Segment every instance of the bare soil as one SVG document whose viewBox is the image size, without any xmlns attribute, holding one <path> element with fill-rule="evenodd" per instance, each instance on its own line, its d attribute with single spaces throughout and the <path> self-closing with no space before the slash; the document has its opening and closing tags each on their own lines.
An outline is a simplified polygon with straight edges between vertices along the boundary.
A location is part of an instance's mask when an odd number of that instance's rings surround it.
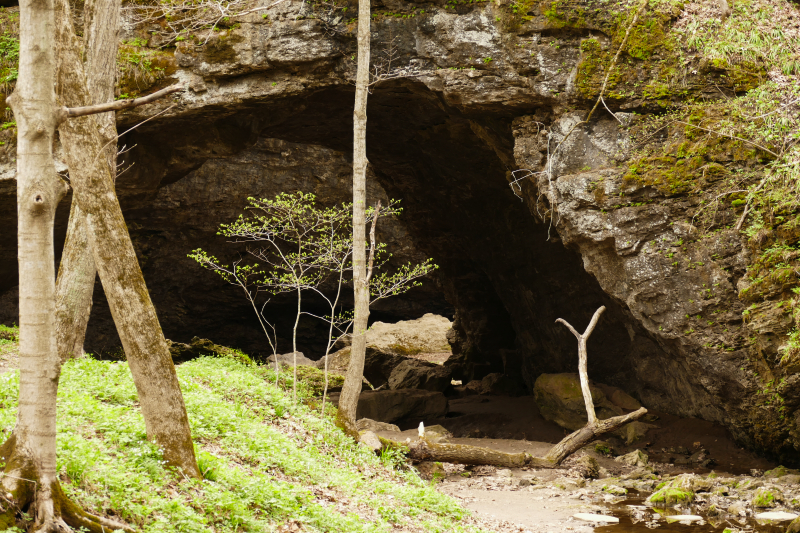
<svg viewBox="0 0 800 533">
<path fill-rule="evenodd" d="M 563 468 L 551 470 L 518 469 L 500 470 L 490 467 L 465 468 L 457 465 L 444 465 L 448 473 L 439 486 L 442 491 L 458 499 L 482 519 L 491 521 L 498 532 L 526 531 L 537 533 L 564 531 L 589 532 L 593 530 L 591 525 L 571 518 L 577 513 L 608 513 L 619 499 L 584 487 L 570 468 L 572 461 L 568 459 Z M 636 449 L 644 451 L 659 474 L 665 476 L 688 472 L 703 474 L 712 469 L 719 473 L 748 474 L 774 468 L 776 464 L 736 444 L 724 427 L 707 421 L 651 412 L 652 418 L 648 423 L 658 426 L 637 442 L 627 445 L 618 437 L 610 436 L 605 438 L 617 456 Z M 542 418 L 532 396 L 511 397 L 478 395 L 450 400 L 449 411 L 445 418 L 421 421 L 427 426 L 441 425 L 455 435 L 448 442 L 467 444 L 513 453 L 524 451 L 541 457 L 568 432 Z M 607 477 L 625 474 L 632 468 L 596 452 L 589 445 L 590 452 L 595 458 Z M 417 438 L 419 420 L 409 420 L 399 424 L 403 432 L 382 432 L 383 436 L 401 441 Z M 696 464 L 679 464 L 691 452 L 704 448 L 716 463 L 703 468 Z"/>
</svg>

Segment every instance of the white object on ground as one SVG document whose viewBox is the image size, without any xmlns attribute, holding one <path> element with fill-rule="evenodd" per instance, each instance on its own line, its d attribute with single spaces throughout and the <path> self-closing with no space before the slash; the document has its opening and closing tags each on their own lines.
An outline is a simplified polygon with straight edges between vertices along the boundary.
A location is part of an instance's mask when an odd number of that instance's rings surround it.
<svg viewBox="0 0 800 533">
<path fill-rule="evenodd" d="M 610 523 L 619 523 L 619 519 L 615 517 L 611 516 L 594 514 L 580 513 L 574 515 L 574 518 L 585 521 L 597 522 Z"/>
<path fill-rule="evenodd" d="M 701 516 L 693 515 L 667 515 L 663 517 L 669 521 L 686 521 L 691 522 L 703 520 Z"/>
<path fill-rule="evenodd" d="M 757 514 L 753 517 L 758 520 L 776 520 L 780 521 L 793 520 L 799 517 L 795 514 L 781 511 L 771 511 Z"/>
<path fill-rule="evenodd" d="M 424 423 L 422 422 L 420 422 L 418 429 L 419 436 L 420 438 L 424 437 L 425 430 L 424 427 Z"/>
</svg>

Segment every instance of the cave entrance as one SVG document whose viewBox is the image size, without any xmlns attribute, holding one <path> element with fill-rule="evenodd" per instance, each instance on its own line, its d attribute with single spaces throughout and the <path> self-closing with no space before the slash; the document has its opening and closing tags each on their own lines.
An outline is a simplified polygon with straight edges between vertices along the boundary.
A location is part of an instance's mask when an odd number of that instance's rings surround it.
<svg viewBox="0 0 800 533">
<path fill-rule="evenodd" d="M 484 112 L 466 115 L 419 82 L 404 80 L 379 86 L 369 100 L 368 151 L 371 167 L 370 195 L 402 199 L 402 225 L 388 231 L 387 238 L 411 256 L 432 257 L 441 268 L 422 289 L 373 309 L 373 320 L 390 321 L 415 318 L 431 312 L 455 318 L 450 339 L 454 352 L 455 378 L 465 383 L 498 372 L 512 377 L 530 392 L 539 374 L 577 370 L 575 338 L 554 320 L 561 317 L 576 325 L 587 323 L 595 309 L 604 304 L 608 310 L 589 343 L 589 373 L 595 380 L 621 387 L 638 397 L 661 393 L 642 390 L 641 370 L 649 365 L 658 367 L 665 353 L 642 331 L 623 306 L 609 298 L 583 267 L 580 256 L 562 245 L 554 228 L 532 215 L 531 208 L 512 194 L 506 176 L 515 168 L 512 118 L 536 109 L 487 108 Z M 183 116 L 137 129 L 123 143 L 139 147 L 130 154 L 136 164 L 117 184 L 143 265 L 143 270 L 168 337 L 183 341 L 198 334 L 257 353 L 263 346 L 256 321 L 235 288 L 224 287 L 214 275 L 202 271 L 185 255 L 198 245 L 216 252 L 216 226 L 240 213 L 246 196 L 260 196 L 268 183 L 289 193 L 309 186 L 324 194 L 347 185 L 352 137 L 352 87 L 333 87 L 279 101 L 245 103 L 232 110 Z M 96 344 L 113 345 L 113 328 L 99 301 L 89 338 Z M 324 329 L 308 325 L 302 333 L 303 350 L 316 360 Z M 281 301 L 279 297 L 274 303 L 279 321 Z"/>
</svg>

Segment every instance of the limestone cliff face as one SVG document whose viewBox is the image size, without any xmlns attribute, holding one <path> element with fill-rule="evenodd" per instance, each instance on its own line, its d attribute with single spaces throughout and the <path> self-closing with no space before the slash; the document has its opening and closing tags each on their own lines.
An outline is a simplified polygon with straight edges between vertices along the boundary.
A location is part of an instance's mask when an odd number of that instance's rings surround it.
<svg viewBox="0 0 800 533">
<path fill-rule="evenodd" d="M 742 443 L 792 459 L 800 445 L 796 406 L 787 392 L 788 409 L 777 431 L 762 421 L 763 406 L 753 398 L 766 371 L 786 378 L 775 362 L 779 341 L 750 341 L 752 325 L 744 324 L 738 291 L 750 258 L 744 241 L 732 228 L 704 234 L 691 222 L 701 197 L 690 188 L 630 174 L 638 142 L 630 136 L 648 115 L 688 97 L 720 98 L 720 91 L 747 90 L 758 76 L 737 70 L 735 75 L 695 54 L 681 57 L 665 44 L 666 32 L 681 16 L 681 6 L 650 8 L 634 28 L 605 96 L 615 118 L 601 106 L 590 123 L 579 125 L 552 158 L 557 145 L 594 104 L 608 64 L 619 46 L 631 11 L 627 6 L 591 0 L 577 7 L 569 3 L 440 1 L 425 3 L 386 0 L 373 2 L 373 49 L 376 59 L 391 57 L 403 76 L 376 85 L 369 100 L 368 153 L 371 165 L 370 198 L 401 198 L 405 213 L 382 230 L 401 261 L 432 256 L 442 269 L 422 288 L 377 310 L 379 319 L 406 318 L 455 309 L 455 323 L 448 337 L 454 348 L 456 370 L 465 380 L 500 371 L 519 378 L 530 389 L 540 373 L 574 371 L 577 361 L 574 337 L 553 321 L 561 316 L 581 330 L 600 304 L 609 308 L 588 346 L 591 378 L 624 388 L 650 408 L 724 423 Z M 214 228 L 240 212 L 246 197 L 296 191 L 314 192 L 325 202 L 345 201 L 349 190 L 355 39 L 354 9 L 297 2 L 280 3 L 264 17 L 255 13 L 208 38 L 180 42 L 158 87 L 179 80 L 188 89 L 172 98 L 117 116 L 121 132 L 159 111 L 164 113 L 124 136 L 126 170 L 117 185 L 148 284 L 168 336 L 180 341 L 197 334 L 258 352 L 260 335 L 237 293 L 184 257 L 199 245 L 223 256 Z M 0 235 L 2 320 L 13 319 L 13 231 Z M 115 343 L 112 326 L 100 300 L 90 328 L 95 350 Z M 790 327 L 778 312 L 758 326 L 775 340 Z M 13 206 L 13 186 L 0 179 L 0 203 Z M 304 332 L 306 350 L 314 351 L 320 333 L 309 325 Z M 740 164 L 742 157 L 719 149 L 717 165 Z M 697 164 L 678 180 L 699 175 L 713 181 Z M 2 224 L 13 228 L 13 214 L 4 208 Z M 664 135 L 643 141 L 667 146 Z M 126 37 L 149 35 L 144 27 Z"/>
</svg>

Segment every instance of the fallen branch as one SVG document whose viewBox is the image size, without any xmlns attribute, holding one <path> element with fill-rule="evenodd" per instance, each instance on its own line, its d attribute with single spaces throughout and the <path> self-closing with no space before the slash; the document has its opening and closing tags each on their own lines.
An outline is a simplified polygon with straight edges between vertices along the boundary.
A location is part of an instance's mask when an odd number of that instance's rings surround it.
<svg viewBox="0 0 800 533">
<path fill-rule="evenodd" d="M 516 467 L 531 466 L 541 468 L 556 468 L 568 457 L 601 435 L 615 430 L 644 416 L 648 411 L 643 407 L 633 412 L 603 420 L 597 420 L 588 380 L 586 343 L 605 309 L 602 305 L 595 313 L 583 335 L 579 333 L 568 322 L 559 318 L 555 322 L 564 324 L 579 340 L 579 374 L 588 420 L 585 426 L 569 435 L 552 447 L 544 457 L 533 456 L 525 452 L 517 453 L 508 453 L 486 448 L 468 445 L 447 443 L 421 437 L 415 441 L 405 444 L 381 438 L 384 446 L 408 446 L 407 457 L 414 461 L 436 461 L 472 465 L 487 465 L 507 467 Z"/>
<path fill-rule="evenodd" d="M 476 446 L 438 442 L 423 437 L 406 444 L 386 439 L 381 439 L 385 446 L 408 446 L 407 457 L 413 461 L 435 461 L 469 465 L 487 465 L 512 468 L 517 468 L 526 466 L 540 468 L 556 468 L 568 457 L 602 435 L 639 419 L 647 413 L 647 409 L 643 407 L 628 414 L 590 423 L 569 435 L 552 447 L 544 457 L 534 456 L 525 452 L 509 453 Z"/>
<path fill-rule="evenodd" d="M 616 430 L 624 425 L 637 420 L 644 416 L 648 412 L 646 408 L 642 407 L 636 411 L 627 414 L 603 420 L 596 420 L 564 438 L 559 443 L 552 447 L 545 457 L 545 460 L 557 466 L 570 455 L 603 434 Z"/>
</svg>

